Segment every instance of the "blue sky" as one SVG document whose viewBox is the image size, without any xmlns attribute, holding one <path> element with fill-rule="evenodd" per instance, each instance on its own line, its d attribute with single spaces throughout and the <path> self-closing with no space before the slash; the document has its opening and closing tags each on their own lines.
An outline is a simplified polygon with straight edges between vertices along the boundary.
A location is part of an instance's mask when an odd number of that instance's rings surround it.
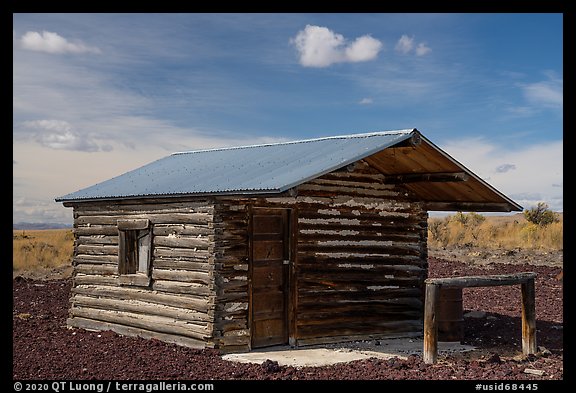
<svg viewBox="0 0 576 393">
<path fill-rule="evenodd" d="M 416 128 L 450 155 L 527 209 L 542 201 L 558 212 L 563 210 L 563 15 L 551 13 L 347 14 L 211 14 L 129 13 L 39 14 L 13 14 L 13 221 L 72 223 L 72 212 L 53 199 L 118 175 L 176 151 L 280 141 L 375 131 Z"/>
</svg>

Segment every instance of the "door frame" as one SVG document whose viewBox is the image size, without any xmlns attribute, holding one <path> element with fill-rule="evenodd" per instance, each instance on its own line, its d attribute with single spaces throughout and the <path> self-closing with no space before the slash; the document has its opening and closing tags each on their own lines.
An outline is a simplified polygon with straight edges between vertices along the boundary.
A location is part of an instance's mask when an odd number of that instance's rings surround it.
<svg viewBox="0 0 576 393">
<path fill-rule="evenodd" d="M 297 211 L 295 208 L 273 207 L 261 207 L 249 205 L 248 210 L 249 215 L 248 224 L 248 311 L 248 327 L 250 334 L 250 349 L 252 349 L 253 335 L 252 323 L 253 315 L 253 288 L 252 284 L 253 270 L 253 215 L 256 213 L 263 213 L 280 210 L 285 211 L 287 215 L 286 226 L 287 226 L 284 240 L 288 242 L 285 246 L 288 256 L 289 263 L 285 277 L 286 282 L 284 283 L 285 293 L 285 320 L 288 339 L 287 345 L 296 346 L 296 303 L 297 299 L 296 272 L 296 261 Z"/>
</svg>

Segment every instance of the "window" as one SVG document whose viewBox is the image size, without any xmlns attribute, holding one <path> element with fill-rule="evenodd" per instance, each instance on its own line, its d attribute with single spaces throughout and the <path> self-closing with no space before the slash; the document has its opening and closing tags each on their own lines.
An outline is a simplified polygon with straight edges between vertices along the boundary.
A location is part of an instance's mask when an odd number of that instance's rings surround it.
<svg viewBox="0 0 576 393">
<path fill-rule="evenodd" d="M 149 286 L 151 273 L 151 242 L 152 238 L 149 220 L 145 219 L 136 219 L 132 220 L 118 220 L 119 240 L 118 271 L 120 285 L 126 285 Z"/>
</svg>

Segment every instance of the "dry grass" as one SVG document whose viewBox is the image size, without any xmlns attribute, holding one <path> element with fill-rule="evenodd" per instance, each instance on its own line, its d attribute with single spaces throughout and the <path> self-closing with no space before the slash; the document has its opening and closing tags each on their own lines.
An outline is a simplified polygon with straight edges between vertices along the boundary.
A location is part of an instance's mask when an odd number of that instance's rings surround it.
<svg viewBox="0 0 576 393">
<path fill-rule="evenodd" d="M 559 221 L 545 226 L 540 226 L 529 222 L 520 214 L 509 216 L 485 216 L 474 213 L 463 214 L 459 213 L 441 218 L 433 217 L 429 219 L 428 238 L 428 244 L 435 247 L 462 246 L 472 246 L 493 249 L 524 249 L 563 250 L 563 216 L 559 214 Z"/>
<path fill-rule="evenodd" d="M 29 270 L 57 268 L 71 265 L 74 237 L 71 229 L 56 229 L 54 230 L 13 230 L 13 272 L 29 271 Z"/>
</svg>

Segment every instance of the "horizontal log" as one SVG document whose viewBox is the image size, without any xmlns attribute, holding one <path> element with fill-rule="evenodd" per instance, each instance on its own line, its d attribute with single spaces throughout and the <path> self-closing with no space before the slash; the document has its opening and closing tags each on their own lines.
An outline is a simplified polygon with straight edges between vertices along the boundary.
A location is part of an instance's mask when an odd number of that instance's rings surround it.
<svg viewBox="0 0 576 393">
<path fill-rule="evenodd" d="M 320 302 L 325 301 L 329 302 L 333 299 L 345 300 L 358 299 L 382 300 L 399 298 L 414 297 L 420 297 L 424 286 L 424 277 L 416 277 L 394 278 L 369 281 L 370 280 L 336 280 L 329 278 L 322 278 L 318 273 L 316 278 L 302 279 L 298 286 L 298 298 L 305 302 L 308 299 L 313 302 L 314 297 L 323 297 L 317 301 Z"/>
<path fill-rule="evenodd" d="M 306 229 L 329 229 L 373 231 L 377 232 L 384 230 L 388 227 L 394 229 L 393 233 L 400 233 L 407 230 L 416 231 L 422 230 L 426 228 L 425 223 L 413 217 L 411 218 L 412 222 L 408 223 L 402 220 L 403 217 L 382 216 L 366 218 L 362 216 L 352 215 L 347 217 L 339 216 L 329 217 L 311 214 L 310 217 L 303 215 L 298 217 L 298 226 L 299 230 Z"/>
<path fill-rule="evenodd" d="M 188 283 L 192 283 L 209 284 L 211 280 L 210 279 L 210 274 L 207 272 L 201 272 L 181 270 L 170 270 L 164 269 L 154 268 L 152 272 L 152 278 L 155 280 L 166 280 L 183 282 Z"/>
<path fill-rule="evenodd" d="M 165 257 L 175 259 L 182 257 L 183 258 L 188 258 L 192 261 L 199 261 L 206 260 L 210 257 L 210 253 L 206 250 L 198 249 L 197 250 L 186 248 L 175 248 L 171 247 L 153 246 L 153 254 L 155 258 L 160 258 Z"/>
<path fill-rule="evenodd" d="M 184 248 L 188 248 L 196 250 L 207 250 L 211 243 L 207 237 L 190 237 L 167 235 L 169 236 L 154 236 L 154 246 L 159 247 L 169 247 Z"/>
<path fill-rule="evenodd" d="M 214 295 L 213 291 L 205 284 L 183 282 L 163 280 L 154 280 L 152 286 L 152 288 L 155 290 L 166 293 L 179 294 L 188 294 L 198 296 L 210 296 Z"/>
<path fill-rule="evenodd" d="M 118 265 L 118 255 L 95 255 L 79 254 L 74 257 L 74 264 L 107 264 Z"/>
<path fill-rule="evenodd" d="M 414 272 L 413 274 L 404 276 L 389 274 L 379 274 L 368 269 L 354 269 L 328 270 L 323 270 L 320 268 L 314 271 L 306 270 L 300 270 L 298 277 L 300 283 L 304 284 L 310 282 L 330 282 L 335 284 L 340 283 L 346 284 L 351 283 L 364 283 L 368 285 L 393 286 L 393 285 L 406 286 L 415 283 L 424 283 L 426 271 Z"/>
<path fill-rule="evenodd" d="M 398 242 L 415 243 L 419 242 L 421 238 L 421 234 L 417 232 L 403 232 L 401 233 L 389 231 L 388 234 L 378 230 L 366 231 L 355 230 L 349 231 L 342 230 L 308 229 L 299 231 L 298 242 L 300 244 L 318 243 L 324 241 L 349 241 L 353 240 L 359 242 L 373 241 L 384 242 Z"/>
<path fill-rule="evenodd" d="M 227 229 L 229 228 L 215 228 L 214 233 L 218 240 L 229 240 L 246 241 L 248 237 L 248 227 L 237 228 L 237 229 L 233 228 Z"/>
<path fill-rule="evenodd" d="M 216 286 L 220 287 L 224 292 L 234 292 L 243 291 L 248 284 L 248 275 L 239 275 L 235 276 L 230 274 L 228 275 L 222 274 L 216 276 Z"/>
<path fill-rule="evenodd" d="M 330 216 L 352 218 L 360 216 L 366 219 L 380 220 L 381 221 L 398 219 L 409 220 L 413 220 L 417 217 L 411 216 L 419 210 L 411 206 L 406 206 L 391 204 L 381 200 L 357 200 L 346 200 L 339 202 L 332 201 L 326 205 L 321 204 L 315 205 L 298 205 L 299 212 L 299 216 L 306 217 L 329 218 Z"/>
<path fill-rule="evenodd" d="M 424 278 L 397 278 L 393 279 L 375 278 L 374 279 L 368 278 L 357 279 L 353 281 L 346 277 L 327 277 L 320 274 L 312 276 L 299 276 L 298 283 L 299 290 L 347 290 L 351 291 L 358 290 L 381 290 L 405 288 L 411 287 L 416 288 L 421 287 L 424 282 Z"/>
<path fill-rule="evenodd" d="M 97 225 L 116 225 L 121 216 L 123 220 L 125 218 L 134 219 L 149 219 L 152 224 L 205 224 L 212 221 L 212 215 L 208 213 L 149 213 L 147 214 L 132 214 L 128 216 L 100 215 L 88 216 L 80 216 L 75 219 L 75 224 L 80 225 L 84 224 Z"/>
<path fill-rule="evenodd" d="M 307 319 L 331 319 L 335 318 L 350 319 L 355 319 L 360 318 L 366 321 L 375 320 L 379 320 L 388 315 L 395 315 L 396 313 L 413 312 L 421 314 L 423 305 L 422 300 L 415 298 L 405 298 L 401 299 L 393 299 L 373 301 L 368 302 L 364 301 L 348 301 L 344 300 L 330 303 L 326 302 L 314 304 L 310 303 L 306 304 L 299 304 L 298 316 L 297 317 L 299 321 L 304 321 Z"/>
<path fill-rule="evenodd" d="M 354 187 L 338 186 L 318 185 L 310 183 L 305 183 L 297 187 L 298 193 L 299 196 L 312 195 L 324 196 L 337 195 L 346 195 L 362 197 L 382 197 L 386 196 L 391 197 L 395 197 L 399 194 L 397 191 L 385 189 L 374 189 Z"/>
<path fill-rule="evenodd" d="M 349 208 L 362 209 L 362 208 L 375 210 L 381 213 L 391 212 L 392 213 L 406 213 L 418 210 L 418 205 L 401 197 L 397 192 L 398 196 L 378 195 L 374 197 L 368 196 L 352 196 L 339 194 L 331 197 L 330 206 L 342 208 L 344 209 Z"/>
<path fill-rule="evenodd" d="M 150 225 L 150 220 L 147 218 L 142 218 L 138 219 L 134 218 L 125 219 L 127 218 L 122 218 L 117 220 L 118 229 L 123 231 L 130 230 L 141 230 L 148 229 Z"/>
<path fill-rule="evenodd" d="M 248 245 L 247 243 L 245 244 L 231 244 L 223 246 L 221 246 L 216 249 L 215 249 L 219 255 L 230 255 L 239 256 L 239 257 L 248 255 Z"/>
<path fill-rule="evenodd" d="M 419 257 L 424 250 L 424 246 L 409 244 L 396 244 L 393 246 L 383 246 L 379 247 L 373 246 L 362 246 L 358 245 L 354 246 L 335 246 L 311 245 L 300 245 L 298 248 L 298 254 L 314 254 L 318 256 L 323 256 L 342 259 L 351 258 L 360 258 L 364 256 L 368 257 L 372 256 L 379 257 L 383 257 L 395 255 L 400 256 L 410 255 Z"/>
<path fill-rule="evenodd" d="M 199 236 L 197 235 L 207 236 L 213 234 L 213 229 L 208 228 L 207 224 L 203 225 L 199 224 L 198 225 L 188 224 L 157 224 L 153 226 L 153 232 L 154 236 L 166 236 L 170 235 L 191 236 Z"/>
<path fill-rule="evenodd" d="M 73 276 L 73 286 L 84 285 L 110 285 L 114 286 L 117 285 L 117 275 L 112 276 L 92 275 L 83 274 L 79 273 L 75 273 Z"/>
<path fill-rule="evenodd" d="M 537 274 L 533 272 L 523 272 L 520 273 L 496 275 L 474 276 L 449 277 L 447 278 L 430 278 L 425 280 L 426 284 L 447 286 L 448 287 L 470 287 L 493 286 L 507 285 L 522 284 L 534 279 Z"/>
<path fill-rule="evenodd" d="M 303 266 L 308 264 L 321 266 L 326 263 L 360 263 L 384 265 L 388 265 L 392 266 L 399 265 L 408 265 L 426 267 L 428 263 L 427 260 L 420 255 L 393 255 L 371 256 L 362 254 L 358 256 L 354 255 L 350 255 L 349 257 L 324 255 L 316 255 L 302 252 L 298 252 L 297 257 L 298 265 L 302 264 Z"/>
<path fill-rule="evenodd" d="M 100 235 L 82 236 L 78 236 L 76 240 L 76 245 L 118 245 L 118 234 L 117 231 L 115 235 Z"/>
<path fill-rule="evenodd" d="M 250 343 L 250 337 L 242 336 L 224 336 L 216 338 L 219 348 L 223 348 L 225 349 L 232 346 L 236 347 L 245 348 L 248 350 Z"/>
<path fill-rule="evenodd" d="M 376 325 L 368 325 L 364 326 L 358 325 L 328 326 L 307 325 L 297 325 L 297 340 L 298 339 L 338 336 L 363 335 L 374 335 L 378 334 L 382 335 L 418 332 L 421 334 L 422 330 L 422 319 L 414 319 L 412 320 L 406 320 L 386 322 L 382 322 Z"/>
<path fill-rule="evenodd" d="M 201 262 L 182 259 L 168 258 L 154 258 L 153 264 L 155 269 L 174 269 L 186 271 L 201 272 L 209 272 L 212 268 L 211 264 L 205 259 Z"/>
<path fill-rule="evenodd" d="M 322 263 L 305 263 L 299 262 L 298 267 L 300 272 L 312 272 L 321 273 L 330 276 L 334 274 L 340 274 L 349 272 L 356 273 L 369 272 L 374 275 L 383 276 L 386 278 L 403 277 L 420 277 L 428 271 L 424 268 L 419 266 L 409 265 L 391 265 L 376 263 L 367 263 L 361 260 L 356 260 L 353 262 L 342 262 L 326 261 Z"/>
<path fill-rule="evenodd" d="M 72 307 L 69 314 L 74 317 L 78 317 L 106 322 L 159 332 L 160 333 L 181 335 L 202 340 L 211 336 L 211 331 L 210 329 L 172 318 L 156 316 L 143 316 L 140 314 L 107 310 L 95 309 L 87 307 Z"/>
<path fill-rule="evenodd" d="M 209 315 L 214 305 L 214 296 L 200 295 L 170 294 L 146 289 L 142 289 L 130 287 L 123 287 L 100 285 L 80 284 L 71 289 L 72 294 L 79 294 L 89 296 L 96 296 L 124 300 L 136 300 L 149 303 L 184 309 L 192 310 Z"/>
<path fill-rule="evenodd" d="M 238 316 L 234 318 L 230 318 L 226 315 L 225 317 L 230 319 L 217 318 L 214 322 L 214 331 L 220 331 L 223 335 L 227 332 L 239 330 L 241 329 L 244 330 L 248 329 L 248 324 L 246 316 Z"/>
<path fill-rule="evenodd" d="M 217 265 L 223 268 L 233 268 L 237 265 L 239 270 L 242 270 L 242 266 L 248 265 L 248 252 L 237 252 L 231 255 L 222 253 L 223 252 L 216 251 L 214 257 L 215 266 Z"/>
<path fill-rule="evenodd" d="M 147 288 L 150 287 L 151 281 L 151 277 L 146 274 L 140 273 L 134 274 L 122 274 L 118 276 L 117 282 L 119 286 L 134 286 L 143 287 Z"/>
<path fill-rule="evenodd" d="M 216 290 L 218 301 L 221 302 L 247 302 L 248 300 L 248 293 L 247 289 L 246 289 L 242 291 L 234 292 L 226 291 L 219 289 Z"/>
<path fill-rule="evenodd" d="M 357 301 L 364 302 L 392 300 L 415 299 L 421 300 L 423 293 L 422 289 L 418 288 L 404 288 L 371 290 L 363 289 L 354 291 L 346 290 L 312 290 L 300 289 L 298 292 L 298 307 L 305 307 L 310 304 L 315 305 L 329 304 L 340 301 L 349 301 L 353 299 Z"/>
<path fill-rule="evenodd" d="M 384 236 L 377 237 L 369 239 L 363 238 L 359 236 L 351 237 L 329 237 L 326 236 L 311 240 L 306 238 L 301 242 L 299 237 L 299 246 L 314 247 L 319 248 L 323 247 L 330 248 L 343 247 L 348 248 L 375 247 L 380 248 L 401 247 L 412 248 L 419 246 L 418 239 L 415 241 L 406 241 L 406 239 L 402 239 L 402 241 L 394 241 Z"/>
<path fill-rule="evenodd" d="M 366 311 L 362 312 L 350 312 L 344 315 L 340 315 L 328 312 L 312 314 L 298 312 L 297 321 L 298 328 L 304 327 L 310 331 L 327 327 L 331 329 L 338 329 L 339 327 L 349 329 L 355 328 L 362 329 L 373 329 L 379 326 L 384 321 L 394 321 L 415 320 L 421 317 L 423 313 L 421 309 L 409 309 L 407 310 L 400 309 L 396 310 L 382 311 L 372 314 L 368 313 L 372 317 L 366 317 Z"/>
<path fill-rule="evenodd" d="M 76 254 L 99 255 L 118 255 L 118 245 L 95 245 L 89 244 L 91 245 L 78 245 L 76 248 Z"/>
<path fill-rule="evenodd" d="M 226 274 L 234 272 L 247 272 L 248 270 L 247 256 L 245 261 L 240 260 L 236 258 L 228 259 L 218 259 L 214 266 L 217 270 L 223 274 Z"/>
<path fill-rule="evenodd" d="M 352 220 L 344 222 L 317 220 L 319 219 L 309 220 L 305 219 L 298 223 L 298 227 L 299 233 L 309 233 L 312 231 L 338 231 L 346 233 L 367 233 L 380 234 L 385 237 L 388 234 L 397 234 L 401 233 L 408 234 L 417 234 L 421 236 L 426 233 L 425 221 L 422 225 L 414 223 L 404 225 L 402 222 L 389 221 L 391 222 L 375 222 L 371 221 L 363 224 L 358 220 Z"/>
<path fill-rule="evenodd" d="M 213 202 L 207 199 L 190 198 L 187 200 L 181 200 L 167 201 L 166 198 L 148 198 L 146 199 L 141 199 L 136 202 L 127 200 L 111 202 L 101 202 L 95 201 L 88 204 L 78 204 L 76 211 L 81 215 L 100 215 L 104 213 L 120 215 L 133 213 L 162 212 L 173 213 L 180 212 L 184 213 L 203 212 L 211 212 L 213 208 Z"/>
<path fill-rule="evenodd" d="M 80 226 L 75 226 L 73 231 L 74 231 L 75 236 L 88 236 L 99 235 L 118 236 L 118 229 L 116 225 L 113 225 L 102 225 Z"/>
<path fill-rule="evenodd" d="M 121 335 L 132 337 L 139 337 L 147 339 L 156 339 L 164 342 L 171 343 L 191 348 L 201 349 L 211 347 L 208 341 L 195 339 L 188 337 L 171 334 L 166 334 L 152 331 L 145 329 L 131 327 L 108 322 L 94 320 L 78 317 L 73 317 L 67 319 L 67 325 L 74 328 L 79 328 L 88 330 L 105 331 L 109 330 Z"/>
<path fill-rule="evenodd" d="M 118 275 L 118 269 L 117 265 L 95 264 L 79 264 L 75 266 L 75 272 L 90 275 L 105 275 L 103 276 Z"/>
<path fill-rule="evenodd" d="M 71 297 L 72 307 L 83 306 L 92 308 L 125 312 L 130 312 L 136 314 L 142 314 L 144 318 L 148 315 L 154 315 L 167 317 L 190 322 L 199 326 L 208 327 L 212 320 L 207 314 L 193 310 L 170 306 L 162 305 L 157 303 L 153 304 L 139 300 L 129 299 L 119 299 L 102 297 L 98 297 L 76 294 Z"/>
</svg>

